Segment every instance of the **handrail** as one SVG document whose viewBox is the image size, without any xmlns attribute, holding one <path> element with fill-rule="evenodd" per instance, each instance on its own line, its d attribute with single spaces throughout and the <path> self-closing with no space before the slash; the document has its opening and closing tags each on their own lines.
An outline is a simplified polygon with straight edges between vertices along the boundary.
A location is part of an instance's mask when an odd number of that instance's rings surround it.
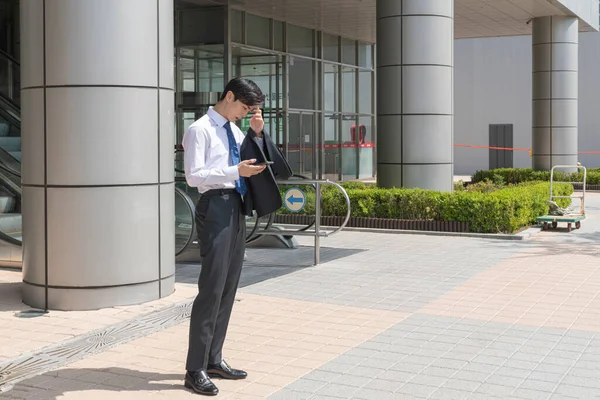
<svg viewBox="0 0 600 400">
<path fill-rule="evenodd" d="M 318 265 L 320 262 L 320 237 L 329 237 L 341 231 L 348 223 L 351 213 L 351 204 L 349 196 L 343 187 L 335 182 L 328 180 L 286 180 L 278 181 L 279 184 L 286 185 L 291 185 L 304 184 L 315 185 L 316 190 L 315 203 L 315 227 L 314 231 L 304 231 L 280 230 L 270 230 L 268 229 L 256 232 L 257 235 L 285 235 L 289 233 L 300 236 L 314 236 L 315 242 L 314 265 Z M 322 231 L 320 226 L 321 212 L 321 185 L 332 185 L 338 188 L 343 194 L 345 198 L 347 206 L 347 212 L 344 220 L 340 227 L 330 232 Z"/>
<path fill-rule="evenodd" d="M 8 59 L 12 62 L 19 66 L 20 68 L 20 62 L 15 58 L 6 52 L 4 50 L 0 49 L 0 56 L 2 56 Z"/>
</svg>

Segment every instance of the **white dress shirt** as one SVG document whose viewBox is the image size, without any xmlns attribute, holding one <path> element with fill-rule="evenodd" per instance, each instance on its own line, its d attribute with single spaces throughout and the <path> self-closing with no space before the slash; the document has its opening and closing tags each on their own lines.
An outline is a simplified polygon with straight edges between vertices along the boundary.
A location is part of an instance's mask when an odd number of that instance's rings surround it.
<svg viewBox="0 0 600 400">
<path fill-rule="evenodd" d="M 223 125 L 229 121 L 210 107 L 206 115 L 194 122 L 185 132 L 182 143 L 184 150 L 184 167 L 187 184 L 192 187 L 196 187 L 201 194 L 212 189 L 230 188 L 235 189 L 235 180 L 239 179 L 239 171 L 237 165 L 232 165 L 227 132 Z M 239 149 L 244 137 L 242 132 L 235 124 L 229 123 Z"/>
</svg>

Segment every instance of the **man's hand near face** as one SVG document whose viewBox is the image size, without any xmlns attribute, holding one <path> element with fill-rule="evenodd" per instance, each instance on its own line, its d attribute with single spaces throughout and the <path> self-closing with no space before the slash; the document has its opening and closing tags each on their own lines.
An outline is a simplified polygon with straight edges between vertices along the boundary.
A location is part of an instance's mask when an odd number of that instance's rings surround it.
<svg viewBox="0 0 600 400">
<path fill-rule="evenodd" d="M 262 137 L 262 132 L 264 128 L 264 121 L 262 117 L 262 113 L 260 109 L 258 107 L 250 120 L 250 126 L 255 133 L 260 137 Z"/>
</svg>

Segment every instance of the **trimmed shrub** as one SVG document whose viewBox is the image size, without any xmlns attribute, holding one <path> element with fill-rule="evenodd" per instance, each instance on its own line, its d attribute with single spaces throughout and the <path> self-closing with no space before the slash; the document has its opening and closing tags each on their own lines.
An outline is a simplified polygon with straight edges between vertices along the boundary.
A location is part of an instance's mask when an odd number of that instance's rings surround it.
<svg viewBox="0 0 600 400">
<path fill-rule="evenodd" d="M 535 222 L 536 217 L 548 214 L 549 182 L 528 182 L 521 184 L 508 186 L 495 191 L 460 191 L 449 193 L 418 189 L 385 189 L 366 186 L 362 188 L 346 188 L 351 204 L 351 216 L 358 217 L 396 219 L 414 219 L 469 222 L 469 231 L 484 233 L 512 233 Z M 346 204 L 343 194 L 338 190 L 324 190 L 322 198 L 322 216 L 344 216 L 346 212 Z M 557 183 L 553 187 L 554 195 L 568 196 L 573 193 L 573 185 Z M 307 205 L 299 214 L 314 215 L 314 191 L 306 193 Z M 570 199 L 560 199 L 556 202 L 563 207 L 570 205 Z M 285 214 L 292 214 L 284 207 L 278 213 Z"/>
<path fill-rule="evenodd" d="M 482 182 L 486 180 L 496 182 L 500 179 L 505 184 L 513 184 L 532 181 L 550 181 L 550 171 L 534 171 L 530 168 L 499 168 L 501 169 L 485 170 L 476 171 L 472 178 L 472 183 Z M 560 171 L 555 171 L 554 182 L 581 182 L 583 179 L 583 172 L 567 173 Z M 600 184 L 600 168 L 591 168 L 587 170 L 586 184 L 596 185 Z"/>
</svg>

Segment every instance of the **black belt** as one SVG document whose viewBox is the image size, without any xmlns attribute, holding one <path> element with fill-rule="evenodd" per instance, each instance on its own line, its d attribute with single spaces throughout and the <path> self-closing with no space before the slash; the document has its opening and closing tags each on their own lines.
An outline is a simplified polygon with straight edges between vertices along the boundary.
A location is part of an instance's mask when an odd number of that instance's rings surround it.
<svg viewBox="0 0 600 400">
<path fill-rule="evenodd" d="M 227 188 L 224 188 L 220 189 L 212 189 L 205 192 L 200 195 L 202 196 L 206 196 L 225 195 L 238 193 L 236 189 Z"/>
</svg>

